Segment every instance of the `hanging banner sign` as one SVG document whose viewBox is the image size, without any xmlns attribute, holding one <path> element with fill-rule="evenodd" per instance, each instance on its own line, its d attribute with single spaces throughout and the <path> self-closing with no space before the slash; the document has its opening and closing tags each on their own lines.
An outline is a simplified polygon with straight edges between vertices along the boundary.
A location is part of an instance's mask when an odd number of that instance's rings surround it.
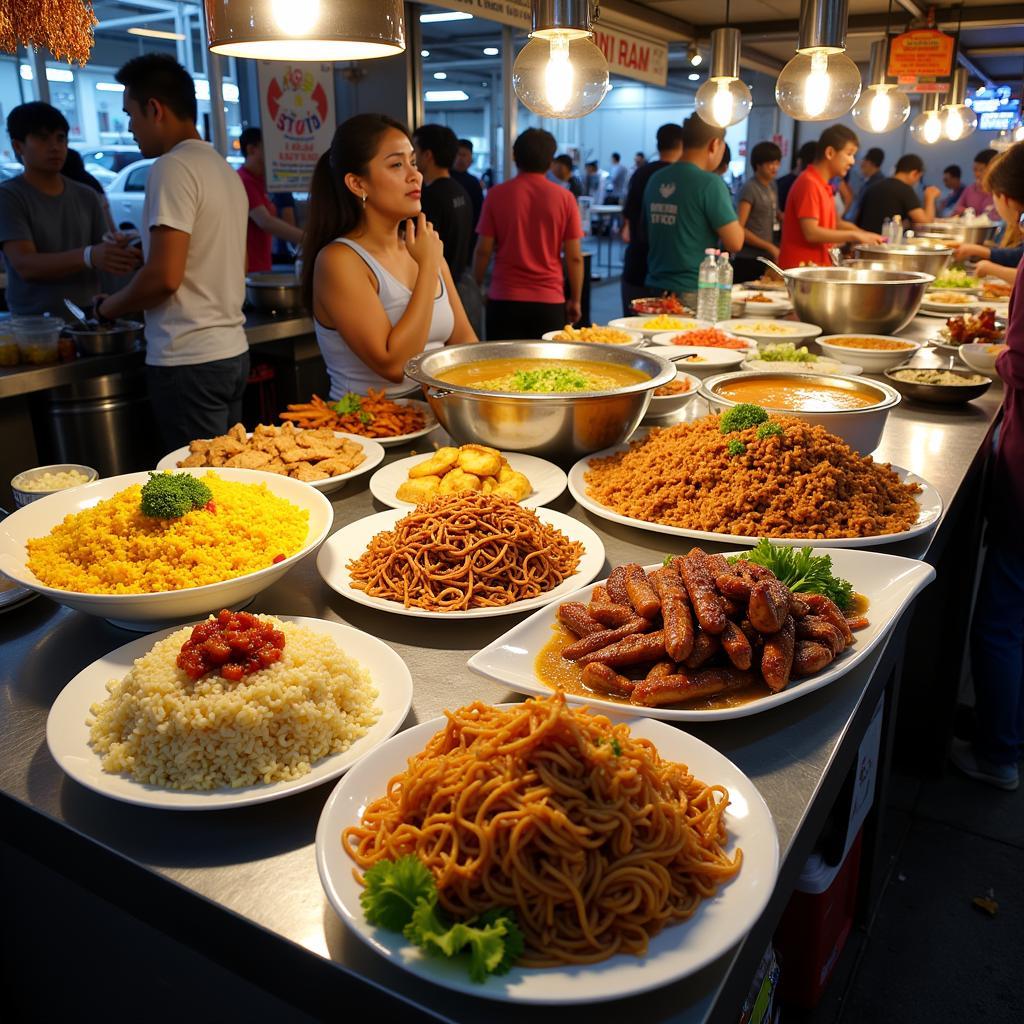
<svg viewBox="0 0 1024 1024">
<path fill-rule="evenodd" d="M 594 42 L 606 57 L 612 73 L 663 87 L 667 81 L 668 43 L 646 39 L 619 29 L 602 18 L 594 23 Z M 528 31 L 532 29 L 531 0 L 437 0 L 436 5 L 452 10 L 460 11 Z"/>
<path fill-rule="evenodd" d="M 892 38 L 887 73 L 901 81 L 932 77 L 948 77 L 951 72 L 955 39 L 935 29 L 916 29 Z"/>
<path fill-rule="evenodd" d="M 307 191 L 316 161 L 330 146 L 336 123 L 332 64 L 258 61 L 258 78 L 262 137 L 267 191 Z"/>
</svg>

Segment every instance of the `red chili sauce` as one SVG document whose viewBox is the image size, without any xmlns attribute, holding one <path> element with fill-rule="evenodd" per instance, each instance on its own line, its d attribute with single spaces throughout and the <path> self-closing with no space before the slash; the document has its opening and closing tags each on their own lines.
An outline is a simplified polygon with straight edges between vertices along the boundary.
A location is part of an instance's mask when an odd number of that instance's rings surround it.
<svg viewBox="0 0 1024 1024">
<path fill-rule="evenodd" d="M 224 609 L 217 616 L 195 626 L 190 637 L 183 645 L 177 657 L 177 666 L 185 671 L 194 681 L 209 673 L 216 672 L 227 681 L 238 682 L 246 675 L 257 672 L 280 660 L 285 643 L 285 634 L 270 624 L 247 612 L 234 612 Z"/>
</svg>

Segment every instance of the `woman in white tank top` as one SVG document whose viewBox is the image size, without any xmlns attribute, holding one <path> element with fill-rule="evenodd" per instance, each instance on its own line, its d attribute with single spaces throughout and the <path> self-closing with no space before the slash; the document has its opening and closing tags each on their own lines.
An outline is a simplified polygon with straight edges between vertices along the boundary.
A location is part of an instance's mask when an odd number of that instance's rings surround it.
<svg viewBox="0 0 1024 1024">
<path fill-rule="evenodd" d="M 370 387 L 398 395 L 411 389 L 402 371 L 407 361 L 421 352 L 448 344 L 477 342 L 443 258 L 442 242 L 419 208 L 422 176 L 415 166 L 412 143 L 403 125 L 382 115 L 362 114 L 349 119 L 337 128 L 329 151 L 320 158 L 312 179 L 304 255 L 303 289 L 308 308 L 313 311 L 316 334 L 331 380 L 330 399 L 336 400 L 349 391 L 364 393 Z"/>
</svg>

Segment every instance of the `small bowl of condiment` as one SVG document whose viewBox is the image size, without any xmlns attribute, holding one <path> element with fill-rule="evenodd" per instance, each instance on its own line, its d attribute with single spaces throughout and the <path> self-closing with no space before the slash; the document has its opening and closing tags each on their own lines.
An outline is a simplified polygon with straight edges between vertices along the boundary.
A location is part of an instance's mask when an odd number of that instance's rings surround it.
<svg viewBox="0 0 1024 1024">
<path fill-rule="evenodd" d="M 995 364 L 998 357 L 1007 347 L 1005 343 L 995 342 L 974 342 L 959 345 L 958 350 L 959 356 L 967 366 L 976 371 L 990 377 L 998 376 Z"/>
<path fill-rule="evenodd" d="M 24 471 L 16 475 L 10 482 L 16 507 L 22 507 L 48 495 L 86 484 L 99 478 L 98 470 L 88 466 L 77 464 L 53 464 Z"/>
<path fill-rule="evenodd" d="M 863 367 L 866 373 L 880 373 L 910 359 L 920 346 L 917 342 L 892 336 L 859 334 L 821 336 L 816 340 L 824 354 L 834 359 L 853 362 Z"/>
<path fill-rule="evenodd" d="M 704 380 L 701 390 L 713 412 L 722 412 L 735 405 L 747 403 L 757 405 L 776 415 L 789 416 L 823 427 L 862 454 L 868 454 L 878 447 L 889 412 L 901 402 L 901 394 L 887 384 L 860 377 L 806 373 L 741 372 L 718 375 Z"/>
<path fill-rule="evenodd" d="M 908 399 L 939 404 L 963 404 L 982 395 L 990 388 L 992 381 L 982 374 L 966 369 L 946 369 L 899 366 L 885 372 L 884 376 Z"/>
<path fill-rule="evenodd" d="M 661 386 L 654 391 L 644 419 L 655 419 L 676 413 L 695 397 L 699 392 L 701 382 L 698 378 L 680 370 L 675 379 Z"/>
</svg>

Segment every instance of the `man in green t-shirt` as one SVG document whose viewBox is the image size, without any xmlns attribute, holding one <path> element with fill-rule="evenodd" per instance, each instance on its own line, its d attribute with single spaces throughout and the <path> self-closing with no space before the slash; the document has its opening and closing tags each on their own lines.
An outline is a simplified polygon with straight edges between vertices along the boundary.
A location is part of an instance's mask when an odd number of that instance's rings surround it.
<svg viewBox="0 0 1024 1024">
<path fill-rule="evenodd" d="M 699 266 L 707 248 L 725 249 L 734 254 L 743 247 L 744 235 L 724 182 L 714 172 L 720 164 L 725 150 L 724 129 L 709 124 L 694 113 L 683 124 L 683 155 L 679 161 L 661 169 L 652 176 L 645 189 L 643 203 L 649 245 L 647 283 L 654 292 L 669 291 L 675 293 L 688 305 L 695 309 Z"/>
</svg>

